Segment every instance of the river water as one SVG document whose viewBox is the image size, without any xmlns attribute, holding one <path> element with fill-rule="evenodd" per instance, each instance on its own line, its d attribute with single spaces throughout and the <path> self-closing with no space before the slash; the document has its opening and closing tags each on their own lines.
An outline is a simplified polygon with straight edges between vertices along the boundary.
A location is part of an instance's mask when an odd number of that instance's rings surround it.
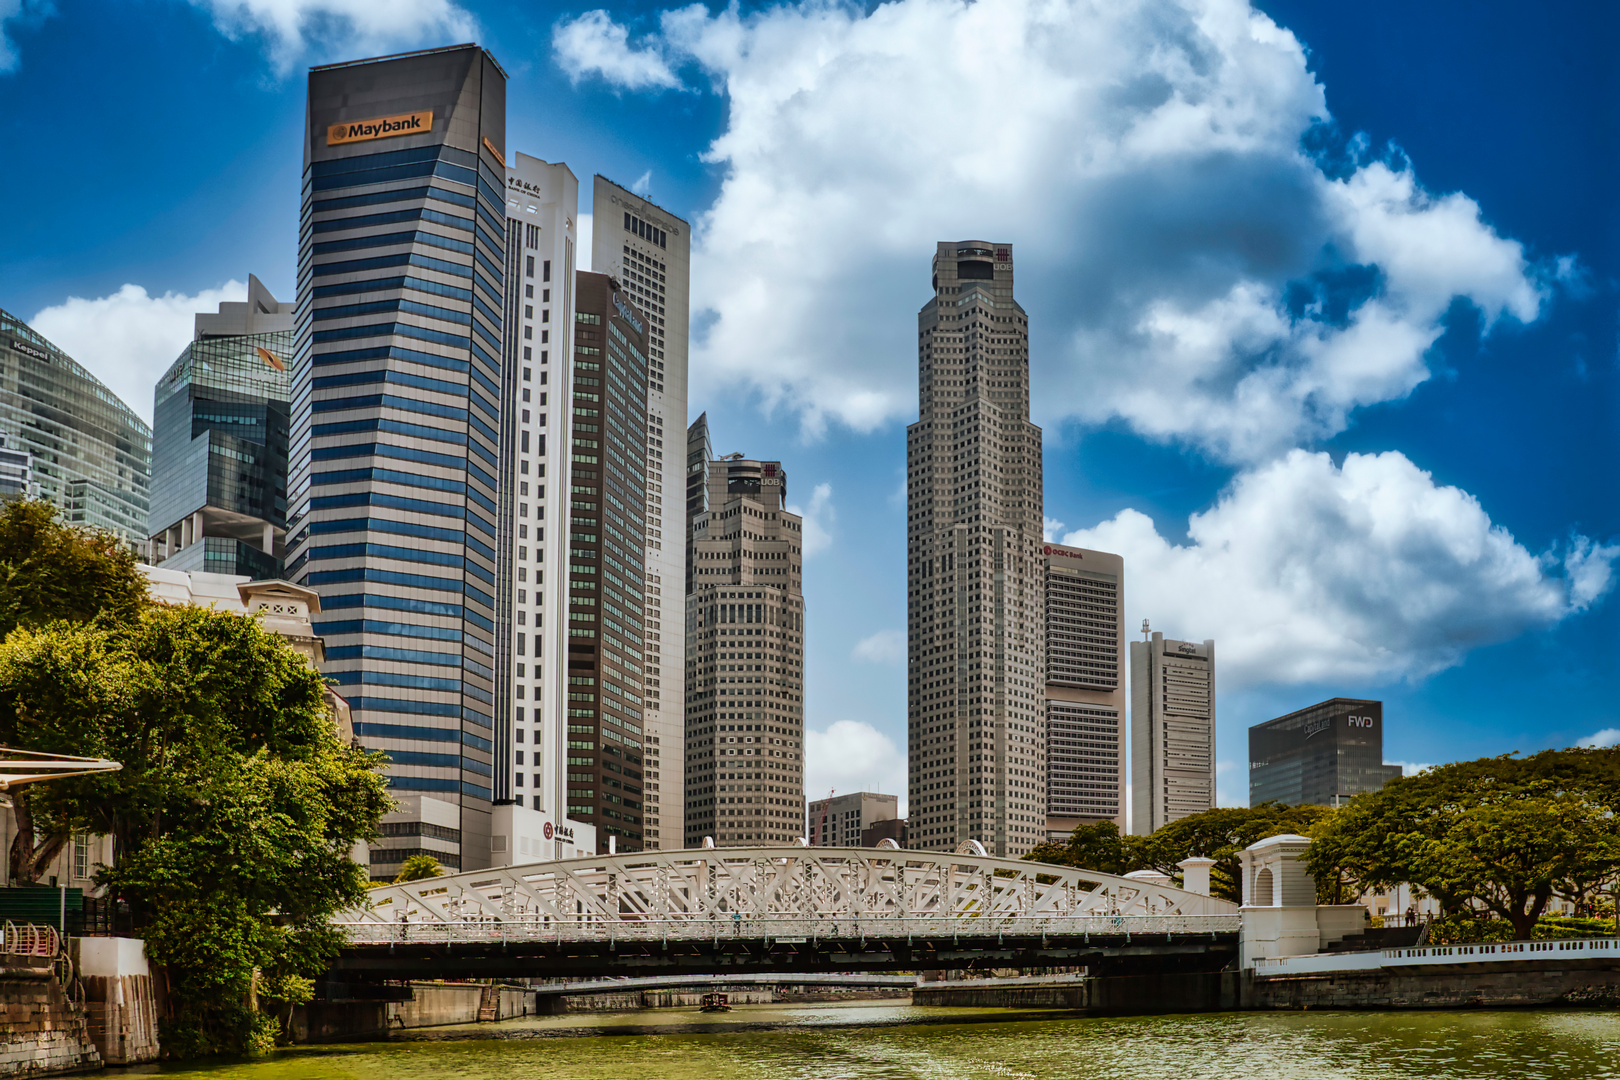
<svg viewBox="0 0 1620 1080">
<path fill-rule="evenodd" d="M 1262 1013 L 1108 1019 L 998 1010 L 920 1008 L 886 1001 L 821 1004 L 741 1006 L 716 1018 L 691 1008 L 602 1015 L 581 1014 L 405 1032 L 386 1042 L 295 1048 L 253 1063 L 162 1068 L 162 1076 L 195 1080 L 711 1080 L 1056 1080 L 1551 1080 L 1620 1079 L 1620 1011 L 1501 1011 L 1374 1013 Z"/>
</svg>

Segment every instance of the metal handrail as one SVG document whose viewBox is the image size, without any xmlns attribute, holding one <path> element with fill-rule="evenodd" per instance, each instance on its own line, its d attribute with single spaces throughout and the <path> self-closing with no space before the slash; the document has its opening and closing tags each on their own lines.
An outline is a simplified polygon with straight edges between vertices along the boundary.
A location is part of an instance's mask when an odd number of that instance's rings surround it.
<svg viewBox="0 0 1620 1080">
<path fill-rule="evenodd" d="M 351 944 L 557 942 L 586 942 L 745 939 L 787 944 L 849 939 L 909 937 L 973 939 L 1002 937 L 1129 938 L 1136 936 L 1207 936 L 1239 933 L 1240 915 L 1142 916 L 984 916 L 972 918 L 850 915 L 810 917 L 755 915 L 737 918 L 642 918 L 610 920 L 595 916 L 561 919 L 543 916 L 509 916 L 502 919 L 471 917 L 451 921 L 413 920 L 392 922 L 350 921 L 336 923 Z"/>
<path fill-rule="evenodd" d="M 0 950 L 8 954 L 50 957 L 54 958 L 60 951 L 61 938 L 56 928 L 46 925 L 26 923 L 15 923 L 6 919 L 3 930 L 3 937 L 0 941 Z"/>
</svg>

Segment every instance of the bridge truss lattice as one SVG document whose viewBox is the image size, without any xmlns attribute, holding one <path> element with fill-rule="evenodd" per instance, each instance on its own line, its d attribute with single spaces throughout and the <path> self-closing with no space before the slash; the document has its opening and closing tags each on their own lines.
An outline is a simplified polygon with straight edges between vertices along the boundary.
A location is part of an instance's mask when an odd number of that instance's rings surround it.
<svg viewBox="0 0 1620 1080">
<path fill-rule="evenodd" d="M 795 934 L 818 938 L 880 934 L 979 935 L 1023 932 L 1088 934 L 1233 932 L 1237 929 L 1238 905 L 1154 882 L 984 855 L 965 846 L 956 854 L 877 848 L 771 847 L 685 850 L 596 856 L 460 873 L 375 889 L 368 907 L 339 917 L 353 943 L 393 941 L 496 933 L 507 939 L 707 938 L 720 933 L 769 938 Z"/>
</svg>

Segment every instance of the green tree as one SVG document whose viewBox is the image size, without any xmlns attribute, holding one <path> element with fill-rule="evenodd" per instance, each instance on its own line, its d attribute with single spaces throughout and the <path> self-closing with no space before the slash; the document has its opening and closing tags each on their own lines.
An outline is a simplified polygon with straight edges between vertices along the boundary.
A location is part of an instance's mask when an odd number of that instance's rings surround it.
<svg viewBox="0 0 1620 1080">
<path fill-rule="evenodd" d="M 46 502 L 23 499 L 0 505 L 0 638 L 18 626 L 32 627 L 59 620 L 114 622 L 128 622 L 147 604 L 145 581 L 127 544 L 110 532 L 79 529 L 62 522 L 55 508 Z"/>
<path fill-rule="evenodd" d="M 50 503 L 24 499 L 0 504 L 0 638 L 17 628 L 64 621 L 108 627 L 132 623 L 147 604 L 144 580 L 127 545 L 112 533 L 75 528 L 64 523 Z M 87 823 L 56 795 L 55 784 L 24 787 L 11 793 L 17 828 L 8 854 L 11 880 L 36 884 L 75 829 Z M 93 718 L 81 716 L 59 725 L 48 715 L 28 724 L 30 732 L 12 731 L 0 737 L 9 746 L 60 753 L 76 753 L 84 725 Z M 55 694 L 67 710 L 96 702 L 94 688 L 76 684 L 76 678 L 97 679 L 97 664 L 82 655 L 60 657 L 69 666 L 53 674 L 67 681 Z M 73 648 L 93 653 L 103 645 L 92 635 L 78 637 Z"/>
<path fill-rule="evenodd" d="M 1140 868 L 1135 849 L 1139 846 L 1137 838 L 1121 835 L 1116 824 L 1110 821 L 1079 825 L 1065 842 L 1045 841 L 1025 855 L 1024 859 L 1118 875 Z"/>
<path fill-rule="evenodd" d="M 430 855 L 418 854 L 409 856 L 402 862 L 401 867 L 394 880 L 396 884 L 442 876 L 444 871 L 438 860 Z"/>
<path fill-rule="evenodd" d="M 1276 835 L 1295 834 L 1310 835 L 1317 822 L 1330 813 L 1327 808 L 1315 806 L 1290 807 L 1272 802 L 1249 808 L 1223 807 L 1188 816 L 1167 824 L 1146 837 L 1140 849 L 1141 866 L 1179 877 L 1179 862 L 1194 856 L 1215 859 L 1210 878 L 1212 896 L 1241 903 L 1241 874 L 1237 853 L 1260 840 Z"/>
<path fill-rule="evenodd" d="M 252 1006 L 256 975 L 273 1005 L 295 999 L 329 962 L 340 943 L 329 916 L 365 900 L 366 871 L 348 855 L 356 842 L 372 837 L 388 805 L 381 756 L 339 743 L 323 695 L 322 680 L 299 653 L 249 618 L 202 609 L 152 606 L 127 623 L 110 626 L 61 624 L 14 631 L 0 650 L 0 743 L 106 756 L 124 763 L 123 771 L 48 784 L 36 812 L 58 825 L 81 825 L 113 836 L 114 860 L 97 877 L 146 924 L 147 953 L 164 977 L 170 1012 L 164 1047 L 178 1056 L 247 1050 L 263 1045 L 275 1026 Z"/>
<path fill-rule="evenodd" d="M 1434 895 L 1446 916 L 1461 916 L 1477 904 L 1499 914 L 1520 938 L 1530 936 L 1552 895 L 1579 899 L 1613 880 L 1620 857 L 1613 829 L 1620 750 L 1567 750 L 1545 752 L 1525 759 L 1499 757 L 1449 764 L 1387 783 L 1380 791 L 1360 794 L 1318 830 L 1306 859 L 1319 880 L 1332 877 L 1354 891 L 1411 883 Z"/>
</svg>

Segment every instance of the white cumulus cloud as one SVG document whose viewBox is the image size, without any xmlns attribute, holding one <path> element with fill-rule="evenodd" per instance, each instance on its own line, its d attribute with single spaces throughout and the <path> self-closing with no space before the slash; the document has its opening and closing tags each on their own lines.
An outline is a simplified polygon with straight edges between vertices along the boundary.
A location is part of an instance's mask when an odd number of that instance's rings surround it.
<svg viewBox="0 0 1620 1080">
<path fill-rule="evenodd" d="M 217 29 L 231 40 L 259 38 L 272 64 L 284 75 L 306 54 L 351 57 L 382 55 L 419 47 L 453 45 L 475 40 L 478 27 L 473 17 L 451 0 L 389 0 L 384 4 L 369 0 L 191 0 L 195 6 L 209 13 Z"/>
<path fill-rule="evenodd" d="M 898 795 L 900 817 L 907 814 L 906 758 L 891 739 L 869 724 L 853 720 L 837 720 L 824 730 L 806 730 L 806 799 L 824 798 L 829 790 L 844 794 L 866 791 Z"/>
<path fill-rule="evenodd" d="M 631 90 L 679 88 L 680 82 L 657 47 L 631 48 L 628 42 L 628 30 L 614 21 L 605 10 L 594 10 L 558 24 L 553 30 L 553 47 L 563 69 L 575 82 L 588 77 L 599 77 L 616 86 Z"/>
<path fill-rule="evenodd" d="M 1603 748 L 1620 746 L 1620 728 L 1606 728 L 1584 738 L 1579 741 L 1578 746 L 1589 748 Z"/>
<path fill-rule="evenodd" d="M 1123 421 L 1149 438 L 1183 442 L 1235 463 L 1256 462 L 1343 430 L 1356 407 L 1402 398 L 1429 377 L 1427 354 L 1455 297 L 1473 302 L 1487 324 L 1537 318 L 1556 272 L 1533 267 L 1519 244 L 1496 234 L 1467 195 L 1429 193 L 1403 158 L 1369 156 L 1363 141 L 1333 139 L 1324 99 L 1299 40 L 1242 0 L 976 0 L 897 0 L 879 5 L 803 0 L 745 12 L 734 4 L 713 14 L 699 4 L 663 12 L 657 30 L 637 40 L 603 11 L 560 25 L 555 42 L 564 67 L 632 90 L 678 86 L 685 68 L 728 98 L 728 126 L 707 151 L 724 175 L 717 201 L 697 218 L 692 303 L 708 333 L 694 344 L 694 390 L 751 381 L 770 407 L 798 411 L 812 433 L 832 420 L 866 431 L 915 410 L 916 342 L 908 314 L 927 301 L 934 242 L 974 238 L 1013 243 L 1020 301 L 1031 314 L 1036 420 Z"/>
<path fill-rule="evenodd" d="M 145 420 L 151 422 L 154 384 L 193 338 L 195 313 L 217 311 L 220 302 L 246 300 L 246 284 L 233 279 L 216 289 L 203 290 L 193 296 L 171 292 L 152 297 L 141 285 L 125 284 L 116 293 L 97 298 L 73 297 L 37 312 L 29 324 L 92 373 Z"/>
<path fill-rule="evenodd" d="M 832 488 L 830 483 L 823 482 L 814 486 L 808 506 L 788 505 L 786 510 L 803 518 L 803 554 L 807 559 L 830 547 L 833 538 L 831 528 L 836 518 L 836 510 L 832 503 Z"/>
<path fill-rule="evenodd" d="M 904 633 L 898 630 L 886 629 L 877 632 L 857 642 L 851 653 L 853 659 L 869 663 L 889 665 L 898 664 L 905 658 L 907 641 Z"/>
<path fill-rule="evenodd" d="M 1122 554 L 1126 560 L 1128 625 L 1146 617 L 1170 636 L 1217 640 L 1222 688 L 1349 679 L 1367 681 L 1422 677 L 1456 664 L 1471 649 L 1552 625 L 1592 604 L 1608 584 L 1620 546 L 1600 546 L 1578 537 L 1564 551 L 1533 554 L 1490 518 L 1471 494 L 1441 485 L 1400 453 L 1351 454 L 1337 467 L 1327 454 L 1296 450 L 1267 465 L 1240 473 L 1214 506 L 1189 520 L 1187 545 L 1167 541 L 1145 514 L 1128 509 L 1095 527 L 1068 533 L 1063 542 Z"/>
<path fill-rule="evenodd" d="M 12 71 L 17 67 L 20 59 L 15 45 L 10 36 L 10 30 L 20 26 L 36 23 L 54 13 L 49 0 L 0 0 L 0 73 Z"/>
</svg>

